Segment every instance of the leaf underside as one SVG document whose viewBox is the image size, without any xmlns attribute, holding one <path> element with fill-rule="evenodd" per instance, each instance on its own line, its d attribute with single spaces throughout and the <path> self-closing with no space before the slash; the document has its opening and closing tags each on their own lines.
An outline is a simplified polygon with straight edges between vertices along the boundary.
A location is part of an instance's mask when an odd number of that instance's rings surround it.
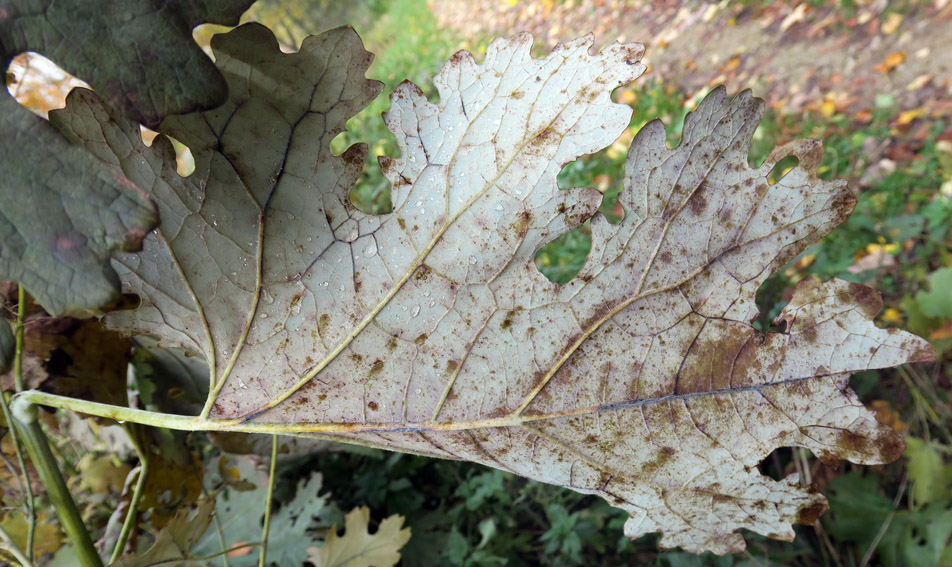
<svg viewBox="0 0 952 567">
<path fill-rule="evenodd" d="M 138 250 L 144 237 L 158 222 L 155 205 L 115 167 L 90 157 L 88 152 L 74 146 L 44 120 L 32 114 L 5 91 L 0 94 L 0 137 L 5 141 L 0 164 L 0 278 L 18 280 L 51 314 L 94 310 L 117 299 L 121 283 L 110 265 L 111 252 Z M 0 7 L 0 57 L 4 70 L 16 54 L 28 51 L 39 52 L 89 83 L 133 120 L 155 126 L 167 115 L 216 106 L 227 97 L 227 87 L 220 73 L 191 37 L 191 29 L 203 21 L 234 25 L 253 0 L 212 0 L 200 3 L 162 0 L 135 0 L 118 3 L 111 0 L 6 0 Z"/>
<path fill-rule="evenodd" d="M 356 145 L 339 157 L 329 153 L 330 141 L 381 89 L 363 76 L 371 60 L 351 28 L 306 39 L 298 54 L 281 54 L 267 29 L 249 24 L 213 40 L 219 66 L 230 85 L 230 101 L 219 109 L 166 119 L 160 129 L 191 147 L 197 170 L 187 179 L 176 176 L 172 147 L 163 139 L 144 149 L 133 126 L 110 113 L 88 92 L 73 93 L 57 124 L 100 123 L 74 135 L 152 194 L 163 221 L 140 253 L 121 255 L 116 264 L 126 290 L 143 298 L 138 310 L 109 313 L 106 323 L 125 332 L 155 334 L 165 345 L 200 352 L 210 364 L 210 395 L 198 423 L 307 434 L 441 457 L 474 461 L 602 497 L 631 514 L 624 530 L 630 537 L 661 530 L 663 546 L 722 553 L 744 549 L 739 527 L 791 540 L 791 522 L 811 523 L 826 508 L 825 500 L 792 478 L 777 481 L 761 476 L 756 465 L 777 446 L 804 446 L 827 460 L 879 463 L 897 458 L 902 438 L 876 421 L 847 387 L 849 373 L 930 358 L 929 345 L 914 336 L 871 323 L 881 304 L 877 292 L 851 283 L 803 281 L 782 314 L 786 332 L 762 334 L 753 328 L 755 292 L 767 276 L 845 219 L 855 202 L 845 183 L 818 180 L 819 142 L 798 140 L 777 149 L 756 170 L 747 164 L 747 151 L 764 106 L 747 91 L 728 101 L 723 88 L 713 91 L 687 119 L 679 147 L 667 149 L 663 124 L 651 121 L 632 142 L 621 201 L 626 217 L 615 226 L 596 213 L 602 195 L 591 189 L 558 190 L 555 178 L 563 164 L 610 145 L 627 125 L 631 109 L 611 102 L 610 92 L 642 74 L 640 44 L 614 45 L 593 56 L 591 36 L 559 46 L 543 60 L 530 57 L 530 35 L 492 42 L 481 65 L 465 52 L 454 55 L 435 79 L 441 102 L 432 105 L 410 82 L 396 88 L 386 120 L 403 154 L 380 162 L 393 187 L 393 213 L 374 217 L 354 209 L 348 198 L 367 149 Z M 592 251 L 577 277 L 563 286 L 546 280 L 532 262 L 539 247 L 592 217 Z M 800 164 L 773 185 L 766 176 L 778 161 L 793 154 Z"/>
</svg>

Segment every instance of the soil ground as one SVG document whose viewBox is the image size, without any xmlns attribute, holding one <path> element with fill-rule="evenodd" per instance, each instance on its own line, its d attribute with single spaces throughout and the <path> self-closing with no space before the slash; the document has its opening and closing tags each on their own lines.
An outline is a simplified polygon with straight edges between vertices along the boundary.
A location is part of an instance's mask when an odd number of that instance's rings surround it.
<svg viewBox="0 0 952 567">
<path fill-rule="evenodd" d="M 733 93 L 749 87 L 771 107 L 782 112 L 866 113 L 878 103 L 891 105 L 898 111 L 920 110 L 919 118 L 935 117 L 952 114 L 952 58 L 948 47 L 952 36 L 952 0 L 917 2 L 857 1 L 849 10 L 836 1 L 825 7 L 816 2 L 730 2 L 710 3 L 670 0 L 659 2 L 630 1 L 556 2 L 545 0 L 499 2 L 492 0 L 444 0 L 430 4 L 437 20 L 467 37 L 511 34 L 525 29 L 535 36 L 538 48 L 548 50 L 558 42 L 594 31 L 597 47 L 615 41 L 638 41 L 646 45 L 647 75 L 688 93 L 699 93 L 721 82 Z"/>
</svg>

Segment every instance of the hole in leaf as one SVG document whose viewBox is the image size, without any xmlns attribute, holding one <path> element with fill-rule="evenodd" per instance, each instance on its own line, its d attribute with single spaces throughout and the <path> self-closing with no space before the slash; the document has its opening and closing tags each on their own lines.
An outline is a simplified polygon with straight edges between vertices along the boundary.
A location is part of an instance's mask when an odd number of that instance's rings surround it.
<svg viewBox="0 0 952 567">
<path fill-rule="evenodd" d="M 64 107 L 67 94 L 75 87 L 89 88 L 86 83 L 66 72 L 44 56 L 33 52 L 25 52 L 13 58 L 6 71 L 6 83 L 8 91 L 20 104 L 41 117 L 47 118 L 50 110 Z"/>
<path fill-rule="evenodd" d="M 758 469 L 762 475 L 779 481 L 796 471 L 794 460 L 795 456 L 792 448 L 786 447 L 779 447 L 774 450 L 758 465 Z"/>
<path fill-rule="evenodd" d="M 758 315 L 753 323 L 753 327 L 762 332 L 786 332 L 784 324 L 774 326 L 773 322 L 787 304 L 793 289 L 793 281 L 781 270 L 767 278 L 758 289 L 755 300 L 758 311 Z"/>
<path fill-rule="evenodd" d="M 166 136 L 171 142 L 176 155 L 176 170 L 179 175 L 183 177 L 187 177 L 193 173 L 195 169 L 195 163 L 194 158 L 189 148 L 177 140 L 167 135 Z M 151 147 L 159 133 L 140 125 L 140 135 L 142 140 L 145 145 Z"/>
<path fill-rule="evenodd" d="M 576 276 L 584 264 L 591 248 L 591 238 L 590 221 L 586 221 L 583 226 L 558 237 L 538 250 L 535 257 L 536 266 L 550 281 L 561 284 L 566 283 Z"/>
<path fill-rule="evenodd" d="M 777 162 L 767 175 L 768 182 L 772 185 L 780 181 L 785 175 L 799 164 L 799 160 L 796 156 L 790 155 Z"/>
</svg>

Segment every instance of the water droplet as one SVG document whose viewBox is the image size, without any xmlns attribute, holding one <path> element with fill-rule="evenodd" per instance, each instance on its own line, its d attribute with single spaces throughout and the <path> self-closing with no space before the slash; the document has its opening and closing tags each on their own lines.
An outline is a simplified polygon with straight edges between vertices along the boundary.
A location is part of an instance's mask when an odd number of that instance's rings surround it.
<svg viewBox="0 0 952 567">
<path fill-rule="evenodd" d="M 430 290 L 427 289 L 426 291 L 425 289 L 423 294 L 425 297 L 429 297 L 430 293 Z"/>
<path fill-rule="evenodd" d="M 329 284 L 329 282 L 327 281 L 323 281 L 321 285 L 325 287 L 327 287 Z"/>
<path fill-rule="evenodd" d="M 504 206 L 501 204 L 497 204 L 495 208 L 496 211 L 502 211 L 504 210 Z"/>
<path fill-rule="evenodd" d="M 417 305 L 416 307 L 415 305 L 411 312 L 411 318 L 415 317 L 420 313 L 421 307 L 422 306 Z"/>
<path fill-rule="evenodd" d="M 273 296 L 269 292 L 266 288 L 262 290 L 261 299 L 264 303 L 269 305 L 273 304 L 274 300 Z"/>
<path fill-rule="evenodd" d="M 364 248 L 363 253 L 366 257 L 372 257 L 376 255 L 378 250 L 376 242 L 371 239 L 367 246 Z"/>
<path fill-rule="evenodd" d="M 447 127 L 447 131 L 452 132 L 454 128 L 452 126 L 448 126 L 450 127 Z"/>
<path fill-rule="evenodd" d="M 415 163 L 416 161 L 416 160 L 415 156 L 410 155 L 408 159 L 411 163 Z"/>
<path fill-rule="evenodd" d="M 259 318 L 264 319 L 266 319 L 270 316 L 266 313 L 261 313 L 260 315 L 259 313 Z"/>
<path fill-rule="evenodd" d="M 421 206 L 425 203 L 421 200 L 419 200 L 416 202 L 416 206 Z"/>
<path fill-rule="evenodd" d="M 231 278 L 237 277 L 237 272 L 235 271 L 230 272 L 230 274 Z"/>
<path fill-rule="evenodd" d="M 312 237 L 307 237 L 307 242 L 311 242 L 313 240 Z"/>
<path fill-rule="evenodd" d="M 431 300 L 428 304 L 429 307 L 433 307 L 435 304 L 436 303 L 435 300 Z"/>
<path fill-rule="evenodd" d="M 423 208 L 420 209 L 420 214 L 423 215 L 427 214 L 426 213 L 425 209 Z"/>
<path fill-rule="evenodd" d="M 415 394 L 419 395 L 422 394 L 422 390 L 421 388 L 417 388 L 416 390 L 415 388 Z"/>
<path fill-rule="evenodd" d="M 339 291 L 343 292 L 345 289 L 345 284 L 341 283 L 339 286 Z"/>
<path fill-rule="evenodd" d="M 475 265 L 478 261 L 475 255 L 469 257 L 469 262 L 471 265 Z"/>
<path fill-rule="evenodd" d="M 291 316 L 295 316 L 299 315 L 301 311 L 301 307 L 300 302 L 298 302 L 291 306 L 290 311 Z"/>
</svg>

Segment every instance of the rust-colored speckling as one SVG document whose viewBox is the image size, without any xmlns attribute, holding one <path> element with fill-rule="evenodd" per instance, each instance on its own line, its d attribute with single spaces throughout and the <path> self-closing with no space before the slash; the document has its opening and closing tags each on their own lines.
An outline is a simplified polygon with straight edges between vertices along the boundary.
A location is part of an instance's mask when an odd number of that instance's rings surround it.
<svg viewBox="0 0 952 567">
<path fill-rule="evenodd" d="M 379 160 L 392 191 L 393 213 L 376 217 L 354 210 L 347 197 L 359 176 L 365 147 L 333 155 L 329 143 L 380 88 L 363 77 L 371 61 L 351 29 L 307 39 L 296 54 L 281 54 L 275 46 L 241 44 L 233 31 L 217 44 L 224 75 L 235 85 L 234 113 L 214 142 L 196 150 L 196 173 L 154 185 L 164 224 L 138 257 L 125 261 L 124 285 L 143 298 L 140 310 L 112 312 L 106 321 L 129 332 L 158 334 L 165 343 L 215 356 L 215 386 L 200 423 L 329 435 L 397 450 L 474 461 L 603 498 L 631 514 L 625 533 L 634 538 L 649 530 L 662 531 L 661 546 L 722 553 L 743 549 L 742 529 L 789 539 L 794 522 L 814 523 L 826 506 L 822 497 L 793 479 L 774 480 L 760 474 L 756 463 L 781 446 L 801 446 L 828 460 L 880 463 L 899 457 L 903 441 L 857 401 L 846 385 L 849 373 L 930 358 L 928 344 L 902 331 L 879 329 L 872 320 L 881 305 L 877 292 L 842 281 L 803 280 L 778 318 L 785 331 L 767 334 L 754 328 L 756 291 L 766 278 L 846 218 L 856 201 L 845 182 L 819 180 L 820 144 L 798 140 L 782 145 L 756 170 L 747 163 L 748 148 L 765 107 L 747 91 L 730 100 L 717 88 L 685 119 L 681 144 L 669 150 L 663 123 L 653 119 L 633 139 L 619 201 L 626 215 L 618 224 L 592 219 L 592 252 L 578 279 L 556 286 L 538 272 L 533 256 L 546 242 L 580 225 L 597 209 L 601 196 L 591 190 L 558 188 L 560 165 L 611 145 L 629 124 L 630 108 L 611 102 L 611 89 L 640 75 L 640 46 L 614 44 L 593 55 L 591 37 L 564 44 L 549 58 L 533 59 L 528 34 L 491 43 L 481 64 L 465 53 L 455 55 L 433 81 L 441 95 L 435 105 L 407 81 L 395 88 L 386 120 L 398 143 L 400 158 Z M 206 139 L 209 116 L 177 116 L 172 133 L 181 139 Z M 800 163 L 773 185 L 767 181 L 768 170 L 788 155 Z M 116 159 L 168 159 L 123 147 Z M 278 89 L 257 82 L 289 76 L 294 88 Z M 326 69 L 338 53 L 346 68 Z M 269 73 L 247 72 L 263 64 Z"/>
</svg>

